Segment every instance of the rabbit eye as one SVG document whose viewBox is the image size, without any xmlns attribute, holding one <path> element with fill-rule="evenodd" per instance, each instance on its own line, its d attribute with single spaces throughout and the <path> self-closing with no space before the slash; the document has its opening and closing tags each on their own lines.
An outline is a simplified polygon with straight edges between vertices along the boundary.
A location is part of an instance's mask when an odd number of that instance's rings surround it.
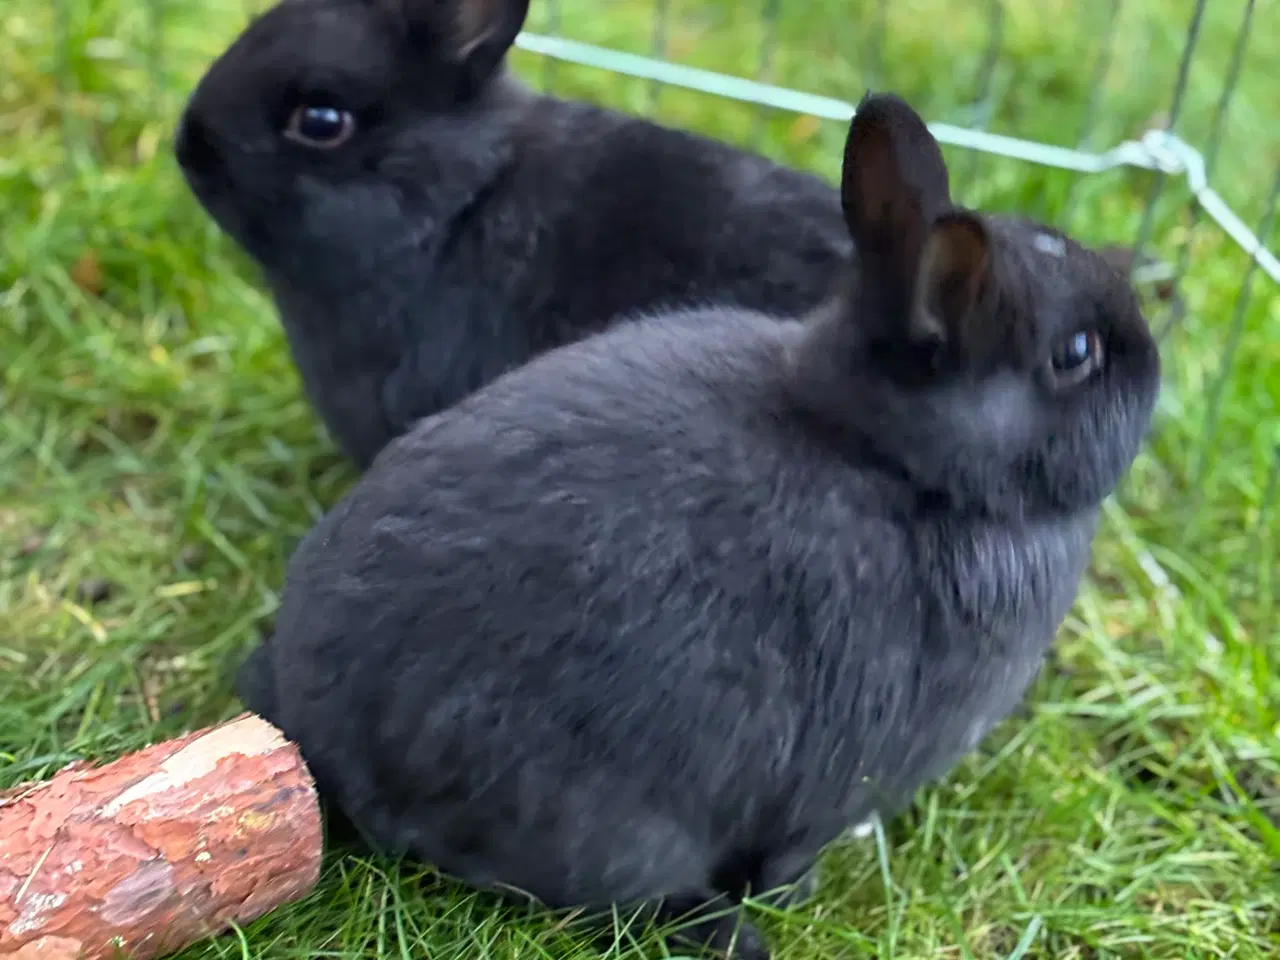
<svg viewBox="0 0 1280 960">
<path fill-rule="evenodd" d="M 324 149 L 333 149 L 345 143 L 355 131 L 355 119 L 350 112 L 330 105 L 314 104 L 301 104 L 294 109 L 289 118 L 284 133 L 286 137 L 306 146 Z"/>
<path fill-rule="evenodd" d="M 1103 348 L 1101 336 L 1094 330 L 1075 332 L 1063 339 L 1055 348 L 1051 360 L 1052 377 L 1057 386 L 1068 387 L 1082 383 L 1101 367 L 1103 360 Z"/>
</svg>

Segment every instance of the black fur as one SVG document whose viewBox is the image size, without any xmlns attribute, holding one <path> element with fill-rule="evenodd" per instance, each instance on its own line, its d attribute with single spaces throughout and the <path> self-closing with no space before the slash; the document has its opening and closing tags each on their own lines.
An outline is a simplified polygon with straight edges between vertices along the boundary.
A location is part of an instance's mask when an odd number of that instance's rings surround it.
<svg viewBox="0 0 1280 960">
<path fill-rule="evenodd" d="M 906 103 L 888 94 L 865 101 L 851 127 L 844 196 L 853 239 L 870 253 L 841 296 L 804 324 L 718 308 L 643 319 L 538 357 L 393 442 L 349 495 L 306 538 L 291 562 L 270 654 L 275 676 L 273 721 L 297 742 L 320 783 L 382 849 L 419 856 L 479 886 L 514 886 L 554 906 L 697 902 L 769 890 L 805 877 L 824 845 L 874 812 L 893 813 L 924 783 L 944 773 L 1020 702 L 1073 601 L 1101 504 L 1139 451 L 1159 386 L 1159 356 L 1127 283 L 1094 254 L 1048 229 L 951 207 L 939 148 Z M 1075 330 L 1096 334 L 1104 362 L 1074 387 L 1050 363 Z M 695 935 L 723 948 L 739 917 L 702 925 Z M 740 956 L 768 956 L 758 934 L 746 928 Z M 259 657 L 241 685 L 254 703 Z"/>
<path fill-rule="evenodd" d="M 269 282 L 308 395 L 340 447 L 362 466 L 416 418 L 439 411 L 533 355 L 599 329 L 622 313 L 674 304 L 731 304 L 794 316 L 826 299 L 850 251 L 836 190 L 821 180 L 710 140 L 591 106 L 538 96 L 511 77 L 499 58 L 522 24 L 528 0 L 285 0 L 252 24 L 211 67 L 193 95 L 176 140 L 176 154 L 196 196 L 222 228 L 257 260 Z M 357 133 L 338 150 L 308 149 L 280 136 L 290 108 L 311 90 L 342 103 L 359 118 Z M 465 37 L 489 26 L 491 41 L 462 58 L 455 20 L 469 16 Z"/>
</svg>

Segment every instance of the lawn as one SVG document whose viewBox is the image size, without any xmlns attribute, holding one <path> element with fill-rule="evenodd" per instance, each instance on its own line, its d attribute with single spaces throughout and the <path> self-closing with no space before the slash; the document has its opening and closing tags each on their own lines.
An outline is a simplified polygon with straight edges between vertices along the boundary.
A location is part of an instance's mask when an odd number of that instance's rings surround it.
<svg viewBox="0 0 1280 960">
<path fill-rule="evenodd" d="M 5 0 L 0 9 L 0 562 L 0 786 L 47 775 L 73 758 L 105 758 L 239 712 L 228 682 L 237 662 L 270 625 L 285 561 L 295 541 L 353 480 L 304 403 L 271 307 L 251 267 L 214 229 L 182 185 L 167 147 L 174 116 L 201 70 L 242 25 L 250 5 L 216 0 Z M 783 958 L 1256 958 L 1280 956 L 1280 527 L 1273 466 L 1280 441 L 1280 296 L 1260 272 L 1237 310 L 1248 259 L 1205 219 L 1192 223 L 1183 182 L 1170 180 L 1156 213 L 1153 249 L 1175 262 L 1186 245 L 1185 313 L 1164 343 L 1167 377 L 1156 433 L 1106 516 L 1088 581 L 1026 708 L 874 840 L 847 843 L 828 855 L 817 900 L 790 913 L 756 913 Z M 753 77 L 757 72 L 776 83 L 854 101 L 870 83 L 902 91 L 928 117 L 1061 144 L 1110 147 L 1168 112 L 1192 0 L 1129 0 L 1118 4 L 1109 67 L 1093 99 L 1094 62 L 1105 45 L 1113 1 L 789 0 L 770 29 L 764 0 L 667 0 L 665 29 L 656 30 L 652 0 L 561 0 L 535 0 L 531 28 L 643 54 L 656 39 L 679 62 Z M 416 867 L 334 856 L 310 898 L 182 956 L 513 958 L 583 960 L 594 955 L 553 916 L 501 909 Z M 717 134 L 835 178 L 842 126 L 539 59 L 521 51 L 513 63 L 531 82 Z M 1090 243 L 1132 240 L 1152 177 L 1130 170 L 1087 178 L 948 150 L 964 200 L 1056 219 Z M 1280 102 L 1267 75 L 1280 60 L 1280 14 L 1260 0 L 1213 181 L 1251 227 L 1264 216 L 1280 156 Z M 1207 8 L 1177 130 L 1193 144 L 1206 142 L 1245 0 L 1213 0 Z M 640 933 L 610 954 L 619 959 L 661 955 Z M 991 70 L 989 32 L 998 18 L 1002 43 Z"/>
</svg>

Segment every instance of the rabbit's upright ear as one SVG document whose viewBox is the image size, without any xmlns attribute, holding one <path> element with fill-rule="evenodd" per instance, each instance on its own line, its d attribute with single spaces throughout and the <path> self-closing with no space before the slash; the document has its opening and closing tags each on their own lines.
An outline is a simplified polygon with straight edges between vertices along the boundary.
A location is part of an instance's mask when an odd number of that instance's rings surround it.
<svg viewBox="0 0 1280 960">
<path fill-rule="evenodd" d="M 509 50 L 522 28 L 528 12 L 529 0 L 455 0 L 458 31 L 458 56 L 461 61 L 478 56 L 489 58 L 495 62 Z"/>
<path fill-rule="evenodd" d="M 529 0 L 382 0 L 400 8 L 411 29 L 419 30 L 440 45 L 446 57 L 453 62 L 466 67 L 474 76 L 486 76 L 508 52 L 522 28 L 528 12 Z"/>
<path fill-rule="evenodd" d="M 964 350 L 982 332 L 975 320 L 988 273 L 989 247 L 987 232 L 978 216 L 952 207 L 947 169 L 939 146 L 920 116 L 901 98 L 892 94 L 867 95 L 858 106 L 846 144 L 842 182 L 842 203 L 846 221 L 860 259 L 865 260 L 864 283 L 873 290 L 888 319 L 903 318 L 906 322 L 905 334 L 913 341 L 948 343 Z"/>
<path fill-rule="evenodd" d="M 868 256 L 899 274 L 896 278 L 909 289 L 914 265 L 918 259 L 931 221 L 950 206 L 948 173 L 939 146 L 920 117 L 904 100 L 893 94 L 868 94 L 859 104 L 846 141 L 842 181 L 842 204 L 847 226 L 861 256 Z"/>
<path fill-rule="evenodd" d="M 990 325 L 981 322 L 985 314 L 979 307 L 987 280 L 989 256 L 987 232 L 980 219 L 966 212 L 956 211 L 940 216 L 929 228 L 917 266 L 910 310 L 908 335 L 911 340 L 951 344 L 970 355 L 976 352 Z"/>
</svg>

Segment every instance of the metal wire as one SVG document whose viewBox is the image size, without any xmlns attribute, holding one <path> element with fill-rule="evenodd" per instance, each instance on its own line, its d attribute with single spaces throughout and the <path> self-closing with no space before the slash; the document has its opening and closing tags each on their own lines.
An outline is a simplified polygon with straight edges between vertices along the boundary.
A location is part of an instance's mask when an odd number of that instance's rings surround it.
<svg viewBox="0 0 1280 960">
<path fill-rule="evenodd" d="M 1238 349 L 1251 296 L 1258 261 L 1254 259 L 1249 262 L 1241 283 L 1226 338 L 1218 374 L 1210 388 L 1204 423 L 1200 435 L 1202 440 L 1196 466 L 1192 473 L 1195 478 L 1194 485 L 1198 486 L 1202 483 L 1209 462 L 1223 395 Z M 1263 217 L 1257 235 L 1265 242 L 1273 229 L 1280 207 L 1280 168 L 1278 168 Z"/>
<path fill-rule="evenodd" d="M 659 59 L 666 57 L 668 40 L 669 0 L 656 0 L 655 18 L 651 48 Z M 648 111 L 652 113 L 656 111 L 663 82 L 660 78 L 654 77 L 649 87 L 648 100 Z"/>
<path fill-rule="evenodd" d="M 554 84 L 556 68 L 560 61 L 556 58 L 550 57 L 544 57 L 542 63 L 542 74 L 541 81 L 544 93 L 550 93 Z M 546 0 L 547 14 L 547 28 L 550 34 L 557 34 L 560 29 L 560 5 L 559 0 Z"/>
<path fill-rule="evenodd" d="M 1003 6 L 1000 0 L 988 0 L 987 11 L 988 37 L 978 72 L 975 95 L 976 117 L 972 129 L 984 132 L 996 110 L 997 105 L 992 101 L 991 91 L 995 70 L 998 64 L 1003 43 Z M 972 150 L 967 156 L 967 162 L 960 176 L 952 176 L 953 182 L 960 184 L 972 182 L 977 171 L 978 160 L 981 154 Z"/>
<path fill-rule="evenodd" d="M 1168 134 L 1173 135 L 1179 121 L 1187 87 L 1192 59 L 1199 40 L 1204 14 L 1208 0 L 1197 0 L 1185 41 L 1174 86 L 1173 96 L 1168 115 L 1168 121 L 1165 128 Z M 1153 227 L 1156 208 L 1165 183 L 1165 173 L 1157 169 L 1153 177 L 1145 203 L 1143 217 L 1134 243 L 1132 265 L 1136 268 L 1139 264 Z"/>
<path fill-rule="evenodd" d="M 864 60 L 867 65 L 864 82 L 864 86 L 870 89 L 878 88 L 883 72 L 883 52 L 887 27 L 889 0 L 877 0 L 876 15 L 869 31 Z"/>
<path fill-rule="evenodd" d="M 1205 178 L 1211 177 L 1218 154 L 1229 108 L 1238 83 L 1246 49 L 1255 6 L 1255 0 L 1247 0 L 1245 10 L 1233 44 L 1231 56 L 1220 96 L 1213 115 L 1203 154 Z M 1173 284 L 1176 288 L 1181 284 L 1189 264 L 1192 234 L 1200 219 L 1201 211 L 1199 206 L 1192 203 L 1186 241 L 1181 245 L 1173 275 Z M 1172 330 L 1181 314 L 1171 312 L 1169 319 L 1158 332 L 1159 339 L 1164 339 Z"/>
<path fill-rule="evenodd" d="M 1276 580 L 1271 566 L 1276 560 L 1275 554 L 1267 554 L 1264 542 L 1268 532 L 1273 530 L 1274 524 L 1270 523 L 1272 514 L 1280 502 L 1280 443 L 1273 450 L 1268 478 L 1264 486 L 1257 519 L 1255 543 L 1250 555 L 1260 559 L 1259 569 L 1258 622 L 1258 637 L 1262 640 L 1268 627 L 1274 631 L 1276 627 L 1271 611 L 1275 600 Z M 1258 648 L 1265 656 L 1266 647 L 1260 644 Z"/>
<path fill-rule="evenodd" d="M 1086 103 L 1077 140 L 1077 146 L 1083 150 L 1093 145 L 1093 136 L 1097 123 L 1104 84 L 1110 71 L 1116 35 L 1116 27 L 1121 7 L 1121 0 L 1112 0 L 1106 27 L 1102 35 L 1102 41 L 1092 70 L 1089 97 Z M 1069 226 L 1074 220 L 1076 199 L 1082 176 L 1078 173 L 1072 180 L 1065 199 L 1062 220 L 1063 226 Z"/>
<path fill-rule="evenodd" d="M 765 34 L 762 42 L 755 80 L 768 82 L 771 75 L 772 62 L 777 40 L 778 22 L 780 15 L 781 0 L 764 0 L 763 19 L 765 27 Z M 764 105 L 759 105 L 757 109 L 752 139 L 754 147 L 758 150 L 763 142 L 766 130 L 766 120 L 770 110 Z"/>
<path fill-rule="evenodd" d="M 67 68 L 71 61 L 70 54 L 71 41 L 68 31 L 71 19 L 66 0 L 53 0 L 55 14 L 54 19 L 55 31 L 54 44 L 57 51 L 53 70 L 63 142 L 65 146 L 64 161 L 69 173 L 87 161 L 87 141 L 81 124 L 71 106 L 73 83 Z"/>
</svg>

